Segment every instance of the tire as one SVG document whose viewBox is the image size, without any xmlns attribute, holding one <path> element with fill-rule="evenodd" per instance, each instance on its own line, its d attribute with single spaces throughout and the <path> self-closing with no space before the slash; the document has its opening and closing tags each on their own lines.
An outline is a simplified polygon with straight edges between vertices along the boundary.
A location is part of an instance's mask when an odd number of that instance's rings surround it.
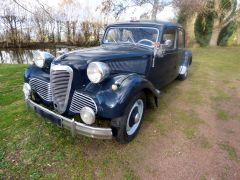
<svg viewBox="0 0 240 180">
<path fill-rule="evenodd" d="M 113 118 L 111 122 L 113 130 L 113 133 L 117 141 L 122 144 L 125 144 L 133 140 L 134 138 L 137 134 L 142 123 L 142 121 L 144 117 L 144 112 L 146 105 L 146 99 L 145 95 L 142 91 L 141 93 L 139 93 L 131 99 L 130 103 L 127 106 L 124 112 L 123 116 L 114 119 Z"/>
</svg>

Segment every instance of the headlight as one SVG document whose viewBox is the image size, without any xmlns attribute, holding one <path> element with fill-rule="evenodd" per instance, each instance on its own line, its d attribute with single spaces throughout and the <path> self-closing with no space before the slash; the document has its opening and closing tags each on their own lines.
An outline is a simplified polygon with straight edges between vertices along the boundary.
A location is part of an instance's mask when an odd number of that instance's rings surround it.
<svg viewBox="0 0 240 180">
<path fill-rule="evenodd" d="M 109 66 L 105 63 L 101 62 L 93 62 L 89 64 L 87 69 L 87 73 L 89 80 L 93 83 L 97 83 L 101 82 L 110 74 L 110 70 Z"/>
<path fill-rule="evenodd" d="M 81 119 L 87 124 L 89 125 L 94 123 L 95 121 L 95 114 L 93 110 L 89 107 L 83 107 L 80 112 Z"/>
<path fill-rule="evenodd" d="M 33 54 L 33 61 L 37 67 L 38 66 L 39 68 L 43 68 L 44 64 L 45 64 L 45 60 L 50 58 L 54 58 L 54 56 L 47 52 L 41 51 L 34 51 Z"/>
</svg>

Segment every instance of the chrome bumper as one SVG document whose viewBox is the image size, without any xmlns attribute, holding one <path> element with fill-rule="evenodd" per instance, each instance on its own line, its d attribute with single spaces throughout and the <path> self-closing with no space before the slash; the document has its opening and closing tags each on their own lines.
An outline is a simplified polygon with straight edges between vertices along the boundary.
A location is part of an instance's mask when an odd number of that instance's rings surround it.
<svg viewBox="0 0 240 180">
<path fill-rule="evenodd" d="M 71 131 L 72 136 L 75 136 L 76 134 L 83 135 L 89 137 L 100 139 L 111 139 L 112 137 L 112 129 L 110 128 L 101 128 L 88 126 L 82 123 L 78 122 L 73 119 L 70 119 L 60 115 L 36 103 L 29 99 L 26 99 L 27 104 L 39 113 L 39 110 L 46 114 L 54 117 L 58 119 L 60 119 L 59 120 L 58 124 L 62 127 Z"/>
</svg>

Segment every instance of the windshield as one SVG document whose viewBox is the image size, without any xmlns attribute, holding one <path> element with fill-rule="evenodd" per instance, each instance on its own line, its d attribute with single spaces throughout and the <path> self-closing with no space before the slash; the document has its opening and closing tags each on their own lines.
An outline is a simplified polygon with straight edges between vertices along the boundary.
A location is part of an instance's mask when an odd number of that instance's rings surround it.
<svg viewBox="0 0 240 180">
<path fill-rule="evenodd" d="M 103 41 L 103 43 L 130 43 L 143 45 L 151 47 L 153 47 L 155 42 L 157 42 L 158 37 L 159 33 L 158 29 L 154 28 L 146 27 L 112 27 L 108 29 Z"/>
</svg>

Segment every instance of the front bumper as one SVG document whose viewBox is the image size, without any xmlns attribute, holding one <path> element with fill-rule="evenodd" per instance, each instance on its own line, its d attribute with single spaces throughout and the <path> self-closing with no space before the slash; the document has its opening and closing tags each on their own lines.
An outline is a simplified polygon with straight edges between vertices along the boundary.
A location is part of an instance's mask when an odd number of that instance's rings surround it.
<svg viewBox="0 0 240 180">
<path fill-rule="evenodd" d="M 76 134 L 83 135 L 89 137 L 100 139 L 111 139 L 112 137 L 112 129 L 110 128 L 102 128 L 89 126 L 82 123 L 78 122 L 73 119 L 70 119 L 56 113 L 34 102 L 30 99 L 26 99 L 27 104 L 35 110 L 36 112 L 45 117 L 47 117 L 53 122 L 66 129 L 70 130 L 72 135 L 73 136 L 78 135 Z"/>
</svg>

